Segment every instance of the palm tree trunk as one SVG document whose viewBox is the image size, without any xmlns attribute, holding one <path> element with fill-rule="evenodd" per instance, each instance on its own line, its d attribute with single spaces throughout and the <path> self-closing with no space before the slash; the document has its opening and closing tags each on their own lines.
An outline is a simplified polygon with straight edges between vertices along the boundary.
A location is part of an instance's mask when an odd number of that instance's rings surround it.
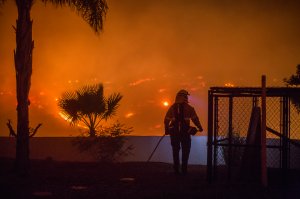
<svg viewBox="0 0 300 199">
<path fill-rule="evenodd" d="M 89 128 L 89 136 L 91 137 L 95 137 L 96 135 L 95 127 L 95 123 L 93 119 L 92 115 L 90 115 L 88 116 L 89 120 L 89 125 L 90 123 Z"/>
<path fill-rule="evenodd" d="M 89 130 L 90 137 L 95 137 L 96 136 L 96 132 L 94 128 L 95 127 L 91 127 Z"/>
<path fill-rule="evenodd" d="M 29 106 L 30 102 L 28 98 L 30 89 L 31 82 L 32 66 L 32 52 L 33 48 L 32 33 L 32 22 L 30 18 L 30 13 L 32 4 L 32 0 L 16 0 L 18 11 L 18 17 L 16 27 L 16 49 L 14 54 L 16 77 L 17 104 L 17 131 L 16 152 L 16 156 L 15 167 L 17 174 L 24 175 L 28 174 L 29 168 Z"/>
</svg>

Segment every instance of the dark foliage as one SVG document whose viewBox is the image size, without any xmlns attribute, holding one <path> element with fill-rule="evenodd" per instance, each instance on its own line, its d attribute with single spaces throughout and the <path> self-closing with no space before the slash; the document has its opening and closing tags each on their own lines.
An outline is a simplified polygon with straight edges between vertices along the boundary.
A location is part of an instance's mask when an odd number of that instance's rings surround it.
<svg viewBox="0 0 300 199">
<path fill-rule="evenodd" d="M 45 4 L 49 2 L 57 6 L 67 6 L 76 11 L 78 15 L 80 15 L 93 29 L 96 33 L 99 33 L 103 28 L 103 19 L 106 15 L 108 8 L 107 4 L 105 0 L 42 0 Z"/>
<path fill-rule="evenodd" d="M 132 128 L 130 126 L 129 128 L 117 121 L 116 123 L 109 127 L 101 127 L 100 129 L 94 137 L 88 137 L 84 135 L 78 137 L 74 140 L 73 144 L 77 147 L 80 152 L 88 153 L 94 157 L 97 160 L 101 162 L 114 162 L 125 156 L 130 155 L 132 150 L 133 150 L 133 146 L 131 145 L 124 147 L 127 140 L 125 136 L 132 132 Z"/>
<path fill-rule="evenodd" d="M 106 98 L 104 95 L 104 89 L 102 84 L 98 84 L 94 85 L 88 85 L 81 88 L 75 91 L 65 92 L 62 96 L 58 101 L 58 105 L 61 110 L 61 112 L 70 123 L 70 124 L 74 125 L 82 123 L 89 128 L 89 135 L 94 137 L 96 133 L 101 125 L 101 120 L 106 120 L 112 117 L 116 114 L 117 108 L 119 107 L 119 103 L 122 98 L 121 93 L 114 93 Z"/>
<path fill-rule="evenodd" d="M 291 75 L 288 79 L 286 78 L 285 77 L 283 81 L 286 83 L 287 86 L 294 86 L 298 87 L 300 84 L 300 63 L 298 66 L 297 64 L 296 74 Z M 300 92 L 299 94 L 292 96 L 291 97 L 291 101 L 292 103 L 295 107 L 298 113 L 300 113 Z"/>
<path fill-rule="evenodd" d="M 30 103 L 29 98 L 29 94 L 31 85 L 32 65 L 32 56 L 34 47 L 34 43 L 32 39 L 32 27 L 33 21 L 31 18 L 31 11 L 33 4 L 37 1 L 33 0 L 15 0 L 18 13 L 17 15 L 16 26 L 13 26 L 16 34 L 16 48 L 14 52 L 14 56 L 16 76 L 17 106 L 17 127 L 16 158 L 15 169 L 20 175 L 25 176 L 28 174 L 29 168 L 29 125 L 29 107 Z M 69 6 L 74 10 L 91 26 L 95 33 L 99 33 L 103 28 L 103 20 L 106 14 L 108 7 L 105 0 L 41 0 L 45 3 L 49 2 L 57 6 Z M 0 6 L 7 1 L 5 0 L 0 0 Z"/>
<path fill-rule="evenodd" d="M 231 162 L 230 162 L 232 166 L 240 166 L 241 164 L 242 159 L 243 155 L 243 148 L 242 148 L 238 146 L 232 146 L 231 148 L 231 152 L 229 155 L 229 146 L 222 146 L 222 155 L 226 166 L 227 165 L 228 167 L 229 162 L 229 158 Z M 245 138 L 244 137 L 240 137 L 239 133 L 233 132 L 232 137 L 232 142 L 231 140 L 232 145 L 239 145 L 244 144 L 245 140 Z M 229 144 L 229 140 L 227 139 L 222 142 L 225 144 Z"/>
</svg>

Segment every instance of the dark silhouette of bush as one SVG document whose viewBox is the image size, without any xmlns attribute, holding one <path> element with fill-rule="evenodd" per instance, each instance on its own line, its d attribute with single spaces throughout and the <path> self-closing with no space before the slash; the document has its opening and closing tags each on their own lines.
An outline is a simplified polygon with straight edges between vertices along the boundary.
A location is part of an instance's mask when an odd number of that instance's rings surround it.
<svg viewBox="0 0 300 199">
<path fill-rule="evenodd" d="M 91 137 L 89 136 L 83 135 L 76 137 L 74 141 L 73 140 L 73 145 L 82 153 L 87 153 L 93 156 L 97 161 L 104 162 L 114 162 L 119 160 L 123 157 L 132 154 L 133 145 L 125 146 L 127 140 L 125 136 L 130 134 L 132 131 L 132 127 L 126 127 L 118 121 L 112 125 L 113 126 L 105 127 L 104 126 L 100 127 L 95 136 Z"/>
<path fill-rule="evenodd" d="M 288 79 L 286 78 L 283 79 L 283 80 L 286 84 L 286 86 L 293 86 L 297 87 L 300 86 L 300 63 L 298 66 L 297 64 L 296 74 L 291 75 Z M 291 97 L 291 101 L 292 103 L 295 107 L 298 113 L 300 113 L 300 92 L 299 94 L 292 96 Z"/>
</svg>

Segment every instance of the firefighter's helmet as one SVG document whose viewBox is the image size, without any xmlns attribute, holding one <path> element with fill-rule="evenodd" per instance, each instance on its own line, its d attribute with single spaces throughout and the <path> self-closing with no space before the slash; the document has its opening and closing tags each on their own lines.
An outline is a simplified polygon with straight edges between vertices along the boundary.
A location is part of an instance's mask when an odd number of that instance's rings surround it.
<svg viewBox="0 0 300 199">
<path fill-rule="evenodd" d="M 187 91 L 183 89 L 181 90 L 177 93 L 177 96 L 181 96 L 188 97 L 188 95 L 191 95 L 187 92 L 189 91 Z"/>
</svg>

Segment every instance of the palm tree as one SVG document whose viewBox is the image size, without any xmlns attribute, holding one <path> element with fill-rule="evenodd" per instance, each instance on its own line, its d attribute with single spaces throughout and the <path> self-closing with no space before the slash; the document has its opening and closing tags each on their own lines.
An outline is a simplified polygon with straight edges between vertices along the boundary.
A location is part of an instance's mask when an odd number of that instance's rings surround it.
<svg viewBox="0 0 300 199">
<path fill-rule="evenodd" d="M 299 87 L 300 85 L 300 64 L 298 64 L 296 68 L 296 74 L 291 75 L 289 78 L 284 78 L 283 80 L 286 85 L 286 86 L 290 86 Z M 300 94 L 293 94 L 295 95 L 291 96 L 291 101 L 294 106 L 299 114 L 300 112 Z"/>
<path fill-rule="evenodd" d="M 101 123 L 102 120 L 110 118 L 116 114 L 116 111 L 119 106 L 119 103 L 122 97 L 119 93 L 113 93 L 107 98 L 104 97 L 103 86 L 102 84 L 98 84 L 92 85 L 85 86 L 75 91 L 65 92 L 62 96 L 58 101 L 58 105 L 62 113 L 72 126 L 81 122 L 89 129 L 89 133 L 90 137 L 95 137 L 97 129 Z"/>
<path fill-rule="evenodd" d="M 286 78 L 283 79 L 284 83 L 286 83 L 287 86 L 299 86 L 300 84 L 300 64 L 298 64 L 296 68 L 296 74 L 291 75 L 288 79 Z"/>
<path fill-rule="evenodd" d="M 27 174 L 29 170 L 29 108 L 30 102 L 28 98 L 31 84 L 32 64 L 32 54 L 34 46 L 34 43 L 32 39 L 32 31 L 31 8 L 36 0 L 15 0 L 18 13 L 15 30 L 16 34 L 16 48 L 14 52 L 14 56 L 16 76 L 17 107 L 17 130 L 16 153 L 15 169 L 18 174 Z M 46 4 L 51 3 L 57 6 L 69 6 L 79 14 L 92 28 L 98 34 L 103 28 L 103 19 L 106 14 L 108 8 L 105 0 L 40 0 Z M 0 0 L 0 4 L 4 3 L 7 0 Z"/>
</svg>

